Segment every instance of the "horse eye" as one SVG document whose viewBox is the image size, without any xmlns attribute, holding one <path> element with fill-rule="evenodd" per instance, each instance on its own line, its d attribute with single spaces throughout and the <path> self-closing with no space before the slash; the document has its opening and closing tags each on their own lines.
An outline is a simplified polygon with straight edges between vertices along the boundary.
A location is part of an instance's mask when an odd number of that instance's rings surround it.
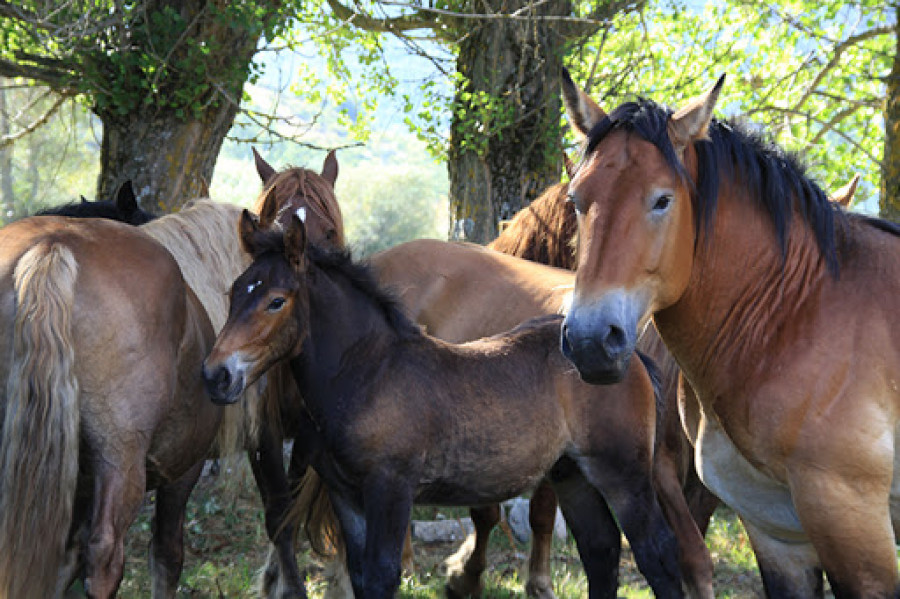
<svg viewBox="0 0 900 599">
<path fill-rule="evenodd" d="M 327 231 L 325 236 L 327 241 L 332 241 L 334 240 L 336 236 L 336 232 L 332 229 L 331 229 Z"/>
<path fill-rule="evenodd" d="M 668 209 L 673 199 L 671 195 L 666 194 L 659 197 L 654 204 L 652 210 L 656 212 L 662 212 Z"/>
<path fill-rule="evenodd" d="M 578 205 L 574 192 L 569 191 L 566 196 L 566 201 L 572 204 L 577 214 L 581 212 L 581 211 Z"/>
<path fill-rule="evenodd" d="M 279 297 L 273 299 L 267 307 L 267 311 L 274 312 L 280 310 L 284 306 L 285 302 L 284 298 Z"/>
</svg>

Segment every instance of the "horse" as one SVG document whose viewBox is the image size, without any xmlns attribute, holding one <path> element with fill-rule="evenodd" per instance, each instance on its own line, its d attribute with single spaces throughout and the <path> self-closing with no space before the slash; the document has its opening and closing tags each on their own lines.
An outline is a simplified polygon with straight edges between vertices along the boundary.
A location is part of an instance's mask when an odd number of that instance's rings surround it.
<svg viewBox="0 0 900 599">
<path fill-rule="evenodd" d="M 380 282 L 396 290 L 411 316 L 431 334 L 444 340 L 459 343 L 503 332 L 532 317 L 560 311 L 574 282 L 573 273 L 514 258 L 471 244 L 418 240 L 399 245 L 369 257 Z M 642 346 L 663 368 L 666 397 L 661 443 L 655 455 L 654 477 L 666 515 L 678 539 L 685 582 L 691 596 L 712 597 L 712 562 L 702 538 L 718 500 L 697 481 L 678 418 L 676 393 L 677 368 L 654 331 L 649 331 Z M 487 247 L 565 267 L 574 264 L 574 211 L 566 200 L 567 184 L 561 183 L 550 187 L 528 207 L 518 213 L 504 232 Z M 533 493 L 529 519 L 533 533 L 526 588 L 529 597 L 554 598 L 550 568 L 553 527 L 557 503 L 551 488 L 542 482 Z M 463 567 L 449 576 L 446 590 L 450 596 L 479 596 L 490 532 L 500 520 L 499 505 L 472 508 L 476 534 L 474 548 Z M 339 206 L 332 190 L 337 171 L 337 159 L 329 154 L 322 173 L 331 173 L 328 190 L 316 192 L 328 202 L 316 202 L 329 210 L 312 210 L 302 194 L 280 192 L 273 186 L 280 226 L 299 208 L 305 208 L 311 242 L 337 246 L 311 232 L 327 230 L 342 222 Z M 256 166 L 265 188 L 254 205 L 256 213 L 262 209 L 275 170 L 256 152 Z M 311 538 L 333 536 L 328 511 L 321 511 L 307 522 Z M 404 563 L 411 561 L 411 548 L 405 546 Z M 314 473 L 305 481 L 308 487 L 314 480 Z M 291 169 L 277 175 L 286 178 Z"/>
<path fill-rule="evenodd" d="M 288 411 L 277 411 L 281 396 L 296 392 L 288 371 L 275 367 L 268 377 L 250 389 L 242 405 L 225 408 L 213 451 L 223 457 L 245 449 L 264 508 L 266 531 L 272 545 L 260 581 L 261 596 L 276 598 L 307 597 L 305 586 L 295 558 L 292 526 L 284 520 L 291 503 L 291 487 L 284 471 L 281 427 L 290 428 L 293 415 Z M 242 251 L 236 234 L 241 209 L 234 205 L 196 198 L 179 212 L 164 216 L 140 228 L 161 243 L 175 258 L 191 288 L 195 290 L 216 332 L 224 325 L 228 311 L 227 288 L 250 262 Z M 302 470 L 302 466 L 292 465 L 292 471 Z"/>
<path fill-rule="evenodd" d="M 248 210 L 241 219 L 241 241 L 254 263 L 233 283 L 228 320 L 204 365 L 203 376 L 212 400 L 227 404 L 238 400 L 245 387 L 276 363 L 288 360 L 305 405 L 307 421 L 302 439 L 327 486 L 343 532 L 352 584 L 357 596 L 391 597 L 400 584 L 400 555 L 413 501 L 441 505 L 473 505 L 496 502 L 517 495 L 549 475 L 577 543 L 589 582 L 590 597 L 616 596 L 619 541 L 610 546 L 606 532 L 618 524 L 624 529 L 641 570 L 658 596 L 682 597 L 675 541 L 658 505 L 650 478 L 657 396 L 646 364 L 636 357 L 632 376 L 617 387 L 596 387 L 582 383 L 555 347 L 561 320 L 557 315 L 527 323 L 513 333 L 456 346 L 426 335 L 378 285 L 368 268 L 353 263 L 346 252 L 327 252 L 307 245 L 304 223 L 295 215 L 289 227 L 264 228 L 273 222 L 275 211 L 263 210 L 259 225 Z"/>
<path fill-rule="evenodd" d="M 153 597 L 174 597 L 183 559 L 182 531 L 185 505 L 218 429 L 221 410 L 207 399 L 197 372 L 215 336 L 203 307 L 185 282 L 177 263 L 165 248 L 135 227 L 103 219 L 79 220 L 56 216 L 35 216 L 4 226 L 0 240 L 0 369 L 5 392 L 0 407 L 0 591 L 0 597 L 42 598 L 60 596 L 76 577 L 82 577 L 89 597 L 113 597 L 123 574 L 124 536 L 142 502 L 145 490 L 157 489 L 150 557 Z"/>
<path fill-rule="evenodd" d="M 896 379 L 900 358 L 900 227 L 891 222 L 842 211 L 805 172 L 799 160 L 742 123 L 712 118 L 724 79 L 674 112 L 647 99 L 626 103 L 607 114 L 565 74 L 562 88 L 571 125 L 585 142 L 578 170 L 570 185 L 570 198 L 579 214 L 578 264 L 573 300 L 559 343 L 584 380 L 608 384 L 626 375 L 638 330 L 651 317 L 689 385 L 681 399 L 682 421 L 694 445 L 699 473 L 704 483 L 737 512 L 747 530 L 769 597 L 822 597 L 824 572 L 836 597 L 895 597 L 899 591 L 895 543 L 900 493 L 896 454 L 900 401 Z"/>
<path fill-rule="evenodd" d="M 80 202 L 73 202 L 43 209 L 35 213 L 36 216 L 47 215 L 53 215 L 83 218 L 105 218 L 133 225 L 145 224 L 157 216 L 140 208 L 137 202 L 132 183 L 129 179 L 119 187 L 115 200 L 106 200 L 88 201 L 82 196 Z"/>
</svg>

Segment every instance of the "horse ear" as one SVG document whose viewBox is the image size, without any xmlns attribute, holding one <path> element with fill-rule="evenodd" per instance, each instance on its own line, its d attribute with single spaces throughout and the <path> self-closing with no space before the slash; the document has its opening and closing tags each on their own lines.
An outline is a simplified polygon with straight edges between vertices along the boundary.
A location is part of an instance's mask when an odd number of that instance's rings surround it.
<svg viewBox="0 0 900 599">
<path fill-rule="evenodd" d="M 252 256 L 254 255 L 256 246 L 255 238 L 260 228 L 256 218 L 248 209 L 243 209 L 238 226 L 240 242 L 243 249 L 246 253 Z"/>
<path fill-rule="evenodd" d="M 306 265 L 305 258 L 307 243 L 307 234 L 305 224 L 300 216 L 296 213 L 291 215 L 290 224 L 284 234 L 284 238 L 285 256 L 289 262 L 291 264 L 300 271 L 305 270 Z"/>
<path fill-rule="evenodd" d="M 338 163 L 335 150 L 330 150 L 324 161 L 321 176 L 330 183 L 333 188 L 335 184 L 338 174 Z"/>
<path fill-rule="evenodd" d="M 713 87 L 706 92 L 689 101 L 686 105 L 672 115 L 668 124 L 668 134 L 671 142 L 679 154 L 693 141 L 706 138 L 714 107 L 725 79 L 724 73 L 719 78 Z"/>
<path fill-rule="evenodd" d="M 87 199 L 82 195 L 80 195 L 81 204 L 85 204 L 89 203 Z"/>
<path fill-rule="evenodd" d="M 577 168 L 575 164 L 568 155 L 564 153 L 563 157 L 564 161 L 564 166 L 566 173 L 570 180 L 574 177 L 577 170 Z"/>
<path fill-rule="evenodd" d="M 267 190 L 260 209 L 259 220 L 259 224 L 261 228 L 270 228 L 277 219 L 278 209 L 275 187 L 273 186 Z"/>
<path fill-rule="evenodd" d="M 563 67 L 562 76 L 562 92 L 568 118 L 573 129 L 579 139 L 583 139 L 596 124 L 606 117 L 606 113 L 580 88 L 574 83 L 568 70 Z"/>
<path fill-rule="evenodd" d="M 254 147 L 251 147 L 257 171 L 264 186 L 276 173 L 275 169 L 265 161 Z"/>
<path fill-rule="evenodd" d="M 116 200 L 116 207 L 119 212 L 125 215 L 130 215 L 138 211 L 139 207 L 136 198 L 131 180 L 126 180 L 118 189 Z"/>
<path fill-rule="evenodd" d="M 835 191 L 829 199 L 839 204 L 845 208 L 849 208 L 851 204 L 861 176 L 857 173 L 853 177 L 850 182 L 843 187 Z"/>
<path fill-rule="evenodd" d="M 205 177 L 201 176 L 199 178 L 200 187 L 199 192 L 199 197 L 204 198 L 209 198 L 210 194 L 209 185 Z"/>
</svg>

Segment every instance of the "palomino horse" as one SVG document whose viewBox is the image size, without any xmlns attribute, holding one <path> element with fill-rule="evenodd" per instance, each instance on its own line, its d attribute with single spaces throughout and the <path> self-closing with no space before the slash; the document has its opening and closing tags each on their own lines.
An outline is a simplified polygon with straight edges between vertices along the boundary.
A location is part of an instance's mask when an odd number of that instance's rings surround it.
<svg viewBox="0 0 900 599">
<path fill-rule="evenodd" d="M 134 227 L 105 220 L 75 220 L 51 215 L 23 219 L 4 227 L 0 236 L 0 371 L 6 392 L 0 406 L 0 583 L 0 597 L 41 598 L 59 596 L 77 576 L 83 576 L 89 597 L 114 596 L 122 578 L 125 534 L 148 489 L 158 489 L 150 557 L 154 597 L 174 597 L 182 562 L 182 529 L 185 504 L 215 436 L 221 412 L 205 395 L 197 371 L 215 336 L 203 308 L 184 280 L 177 264 L 163 246 Z"/>
<path fill-rule="evenodd" d="M 295 215 L 287 229 L 261 230 L 249 212 L 243 213 L 240 238 L 255 261 L 234 283 L 228 320 L 203 368 L 212 399 L 228 404 L 276 362 L 289 360 L 309 418 L 302 441 L 311 447 L 312 463 L 326 482 L 345 537 L 348 567 L 356 596 L 391 597 L 400 583 L 400 554 L 413 502 L 447 505 L 469 505 L 499 501 L 519 494 L 549 475 L 579 547 L 592 597 L 616 595 L 619 543 L 606 543 L 618 520 L 630 542 L 639 566 L 658 596 L 677 597 L 682 595 L 674 538 L 663 517 L 650 481 L 656 402 L 652 380 L 637 358 L 628 378 L 615 388 L 583 385 L 554 346 L 562 317 L 533 321 L 506 335 L 456 346 L 425 335 L 376 284 L 370 271 L 351 262 L 347 254 L 322 252 L 306 245 L 304 224 Z M 262 221 L 271 224 L 276 211 L 263 208 Z"/>
<path fill-rule="evenodd" d="M 380 282 L 396 289 L 413 318 L 434 336 L 452 342 L 463 342 L 505 332 L 528 318 L 560 312 L 574 283 L 573 273 L 506 256 L 474 245 L 421 240 L 402 244 L 370 257 Z M 712 597 L 712 563 L 702 537 L 718 500 L 697 481 L 677 412 L 677 367 L 652 328 L 642 340 L 642 349 L 663 366 L 663 382 L 666 393 L 662 438 L 654 456 L 654 477 L 661 504 L 677 537 L 686 585 L 691 596 Z M 571 204 L 566 201 L 567 185 L 559 184 L 551 187 L 513 219 L 507 229 L 488 247 L 560 266 L 574 266 L 574 248 L 571 238 L 577 226 Z M 526 590 L 530 597 L 553 597 L 550 560 L 556 499 L 549 485 L 540 484 L 532 496 L 530 519 L 533 535 Z M 479 595 L 490 533 L 500 518 L 498 505 L 472 508 L 476 532 L 475 548 L 460 571 L 451 575 L 446 589 L 451 596 Z M 305 207 L 309 231 L 329 230 L 342 221 L 332 188 L 325 192 L 316 187 L 317 195 L 328 199 L 316 202 L 328 210 L 312 209 L 302 194 L 274 192 L 281 225 L 292 212 Z M 264 183 L 275 176 L 275 170 L 256 153 L 257 168 Z M 330 523 L 311 518 L 311 538 L 327 536 Z M 322 172 L 336 174 L 337 160 L 329 154 Z M 311 242 L 329 242 L 310 233 Z M 264 193 L 256 203 L 257 211 L 263 207 Z"/>
<path fill-rule="evenodd" d="M 900 492 L 896 453 L 900 408 L 897 374 L 900 363 L 900 230 L 894 223 L 842 212 L 805 173 L 795 158 L 736 123 L 715 121 L 711 115 L 723 80 L 675 113 L 646 100 L 624 104 L 607 115 L 566 76 L 563 89 L 572 125 L 587 140 L 582 161 L 569 189 L 580 218 L 580 246 L 574 299 L 561 336 L 563 348 L 586 380 L 609 383 L 626 375 L 639 329 L 651 315 L 692 389 L 683 399 L 683 422 L 695 446 L 698 469 L 705 484 L 738 512 L 748 531 L 768 595 L 775 597 L 821 597 L 823 569 L 837 597 L 895 597 L 899 592 L 895 540 Z"/>
</svg>

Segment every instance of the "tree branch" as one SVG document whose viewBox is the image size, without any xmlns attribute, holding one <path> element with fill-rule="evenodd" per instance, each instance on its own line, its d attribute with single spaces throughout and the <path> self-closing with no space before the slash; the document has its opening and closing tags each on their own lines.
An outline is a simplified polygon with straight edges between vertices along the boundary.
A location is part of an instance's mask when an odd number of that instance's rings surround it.
<svg viewBox="0 0 900 599">
<path fill-rule="evenodd" d="M 70 80 L 71 74 L 57 69 L 38 67 L 40 66 L 25 65 L 2 59 L 0 59 L 0 76 L 12 78 L 21 77 L 42 82 L 58 91 L 63 91 Z"/>
<path fill-rule="evenodd" d="M 0 149 L 4 149 L 8 147 L 18 140 L 28 135 L 48 122 L 51 117 L 57 112 L 67 97 L 63 95 L 58 95 L 54 103 L 43 115 L 21 130 L 14 134 L 10 134 L 0 137 Z"/>
<path fill-rule="evenodd" d="M 802 106 L 814 92 L 828 72 L 835 68 L 844 52 L 853 46 L 869 39 L 894 32 L 894 27 L 886 26 L 871 29 L 856 35 L 849 37 L 835 45 L 828 62 L 816 75 L 803 94 L 794 104 L 795 111 Z"/>
</svg>

